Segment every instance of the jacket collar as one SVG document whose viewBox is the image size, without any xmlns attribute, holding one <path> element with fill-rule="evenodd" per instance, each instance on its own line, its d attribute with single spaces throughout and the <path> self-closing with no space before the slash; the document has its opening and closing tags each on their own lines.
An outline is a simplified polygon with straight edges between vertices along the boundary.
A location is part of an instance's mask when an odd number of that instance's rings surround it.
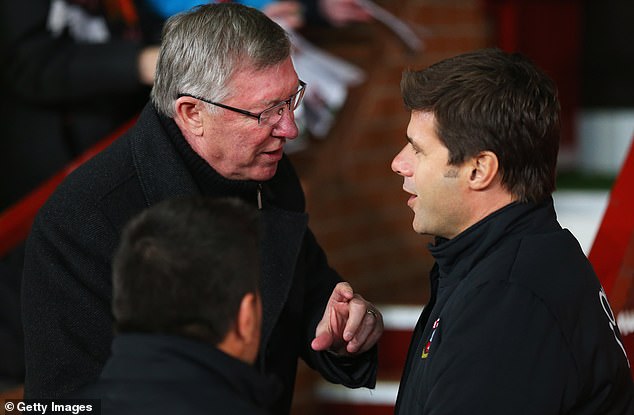
<svg viewBox="0 0 634 415">
<path fill-rule="evenodd" d="M 142 112 L 136 124 L 132 127 L 130 145 L 133 160 L 148 207 L 165 199 L 182 196 L 201 193 L 188 170 L 184 168 L 182 160 L 167 137 L 167 133 L 160 122 L 158 114 L 152 104 L 148 103 Z"/>
<path fill-rule="evenodd" d="M 438 266 L 439 276 L 441 285 L 454 282 L 464 277 L 479 261 L 503 242 L 513 238 L 519 238 L 529 233 L 551 231 L 561 229 L 556 219 L 552 197 L 540 203 L 512 203 L 491 214 L 450 240 L 442 238 L 436 238 L 435 243 L 428 247 Z"/>
<path fill-rule="evenodd" d="M 132 333 L 118 334 L 113 340 L 112 355 L 102 371 L 101 378 L 105 380 L 115 380 L 121 378 L 129 380 L 132 375 L 138 380 L 177 382 L 181 380 L 201 379 L 207 377 L 219 378 L 240 395 L 250 400 L 260 407 L 269 407 L 282 391 L 281 385 L 275 377 L 261 374 L 252 366 L 226 354 L 210 344 L 178 336 L 158 334 Z"/>
</svg>

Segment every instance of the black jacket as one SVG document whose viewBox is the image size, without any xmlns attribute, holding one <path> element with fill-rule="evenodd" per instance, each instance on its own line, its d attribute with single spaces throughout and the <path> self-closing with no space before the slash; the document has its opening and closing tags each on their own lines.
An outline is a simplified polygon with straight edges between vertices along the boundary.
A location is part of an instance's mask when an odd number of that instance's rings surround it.
<svg viewBox="0 0 634 415">
<path fill-rule="evenodd" d="M 182 153 L 173 144 L 184 142 L 182 137 L 168 137 L 178 131 L 172 120 L 161 120 L 153 107 L 148 105 L 133 128 L 106 150 L 73 172 L 57 190 L 38 214 L 28 240 L 22 290 L 26 364 L 25 397 L 55 397 L 71 391 L 96 378 L 109 354 L 113 318 L 110 310 L 111 292 L 111 260 L 122 228 L 131 217 L 146 207 L 168 198 L 184 195 L 204 193 L 213 196 L 235 196 L 256 204 L 258 183 L 226 180 L 202 162 L 185 164 Z M 262 268 L 263 333 L 258 367 L 265 372 L 276 374 L 284 384 L 284 392 L 275 409 L 276 414 L 287 412 L 291 401 L 298 356 L 329 380 L 353 387 L 373 386 L 376 374 L 376 349 L 353 360 L 335 359 L 330 354 L 311 351 L 310 343 L 332 290 L 341 279 L 328 265 L 325 255 L 308 227 L 301 185 L 287 157 L 279 163 L 276 175 L 262 186 L 264 237 L 262 244 Z M 203 167 L 210 169 L 205 183 L 201 176 Z"/>
<path fill-rule="evenodd" d="M 634 390 L 626 356 L 600 283 L 574 237 L 557 223 L 552 200 L 540 204 L 512 204 L 494 213 L 451 240 L 439 240 L 430 249 L 436 261 L 431 274 L 432 296 L 415 329 L 397 400 L 396 414 L 532 414 L 539 415 L 562 414 L 634 414 Z"/>
<path fill-rule="evenodd" d="M 100 400 L 101 415 L 152 415 L 171 414 L 264 415 L 269 412 L 265 409 L 281 393 L 281 385 L 273 379 L 264 377 L 250 366 L 205 343 L 178 337 L 153 334 L 130 333 L 115 336 L 112 347 L 112 353 L 97 381 L 71 396 L 75 398 Z"/>
</svg>

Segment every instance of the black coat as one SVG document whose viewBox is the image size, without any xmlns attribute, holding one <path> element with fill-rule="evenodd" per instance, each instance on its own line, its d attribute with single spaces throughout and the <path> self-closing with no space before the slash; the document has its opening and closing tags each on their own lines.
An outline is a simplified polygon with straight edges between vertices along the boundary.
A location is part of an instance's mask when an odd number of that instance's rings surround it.
<svg viewBox="0 0 634 415">
<path fill-rule="evenodd" d="M 167 134 L 175 128 L 173 121 L 166 127 L 152 106 L 148 105 L 135 126 L 109 148 L 76 170 L 57 190 L 38 214 L 27 243 L 23 289 L 23 315 L 27 372 L 25 386 L 25 397 L 55 397 L 71 391 L 96 378 L 109 354 L 113 319 L 110 309 L 111 293 L 111 261 L 122 227 L 135 213 L 166 198 L 200 193 L 199 187 Z M 275 412 L 284 414 L 290 407 L 298 357 L 302 357 L 310 366 L 320 371 L 326 379 L 352 387 L 373 386 L 376 374 L 376 349 L 351 361 L 335 359 L 331 354 L 313 352 L 309 346 L 332 289 L 342 279 L 328 265 L 325 255 L 308 227 L 300 183 L 288 159 L 283 158 L 274 177 L 262 185 L 264 208 L 260 211 L 265 230 L 262 245 L 262 295 L 264 315 L 262 341 L 258 365 L 264 372 L 276 374 L 283 381 L 285 393 L 278 402 Z M 215 174 L 207 185 L 215 196 L 238 196 L 254 204 L 258 196 L 250 183 L 230 181 Z"/>
<path fill-rule="evenodd" d="M 267 415 L 266 407 L 281 393 L 281 385 L 273 379 L 264 377 L 249 365 L 233 358 L 208 344 L 174 336 L 129 333 L 114 337 L 111 356 L 106 363 L 98 381 L 69 396 L 74 399 L 94 399 L 101 408 L 101 415 L 150 415 L 173 414 L 202 415 L 206 414 L 227 415 Z"/>
<path fill-rule="evenodd" d="M 405 415 L 460 414 L 592 415 L 605 414 L 634 414 L 634 389 L 626 356 L 621 344 L 618 329 L 611 324 L 613 318 L 599 282 L 575 238 L 558 225 L 551 200 L 540 204 L 512 204 L 496 212 L 450 240 L 439 241 L 429 249 L 437 262 L 432 272 L 432 298 L 423 311 L 414 333 L 398 395 L 396 413 Z"/>
</svg>

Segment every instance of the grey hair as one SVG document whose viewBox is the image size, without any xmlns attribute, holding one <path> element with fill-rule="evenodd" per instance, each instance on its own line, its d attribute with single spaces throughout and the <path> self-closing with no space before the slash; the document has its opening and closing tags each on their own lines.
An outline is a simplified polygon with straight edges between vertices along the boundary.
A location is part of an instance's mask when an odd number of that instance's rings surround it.
<svg viewBox="0 0 634 415">
<path fill-rule="evenodd" d="M 174 102 L 181 92 L 205 98 L 214 101 L 221 101 L 231 94 L 228 84 L 234 73 L 240 69 L 260 70 L 281 63 L 290 56 L 291 44 L 287 34 L 282 28 L 258 10 L 235 3 L 204 4 L 185 12 L 170 17 L 165 24 L 162 34 L 162 42 L 157 63 L 155 80 L 151 95 L 151 100 L 159 112 L 169 117 L 174 117 Z"/>
</svg>

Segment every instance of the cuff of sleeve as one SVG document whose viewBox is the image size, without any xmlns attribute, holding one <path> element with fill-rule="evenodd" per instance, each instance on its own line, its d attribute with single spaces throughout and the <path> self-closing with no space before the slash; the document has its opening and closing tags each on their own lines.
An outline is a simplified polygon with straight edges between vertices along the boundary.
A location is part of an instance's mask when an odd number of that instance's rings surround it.
<svg viewBox="0 0 634 415">
<path fill-rule="evenodd" d="M 331 382 L 341 384 L 347 387 L 354 388 L 365 387 L 373 389 L 376 385 L 376 381 L 378 361 L 378 347 L 376 344 L 372 349 L 362 354 L 354 356 L 340 356 L 330 352 L 321 352 L 319 357 L 322 362 L 323 367 L 328 369 L 324 375 L 325 378 Z"/>
</svg>

